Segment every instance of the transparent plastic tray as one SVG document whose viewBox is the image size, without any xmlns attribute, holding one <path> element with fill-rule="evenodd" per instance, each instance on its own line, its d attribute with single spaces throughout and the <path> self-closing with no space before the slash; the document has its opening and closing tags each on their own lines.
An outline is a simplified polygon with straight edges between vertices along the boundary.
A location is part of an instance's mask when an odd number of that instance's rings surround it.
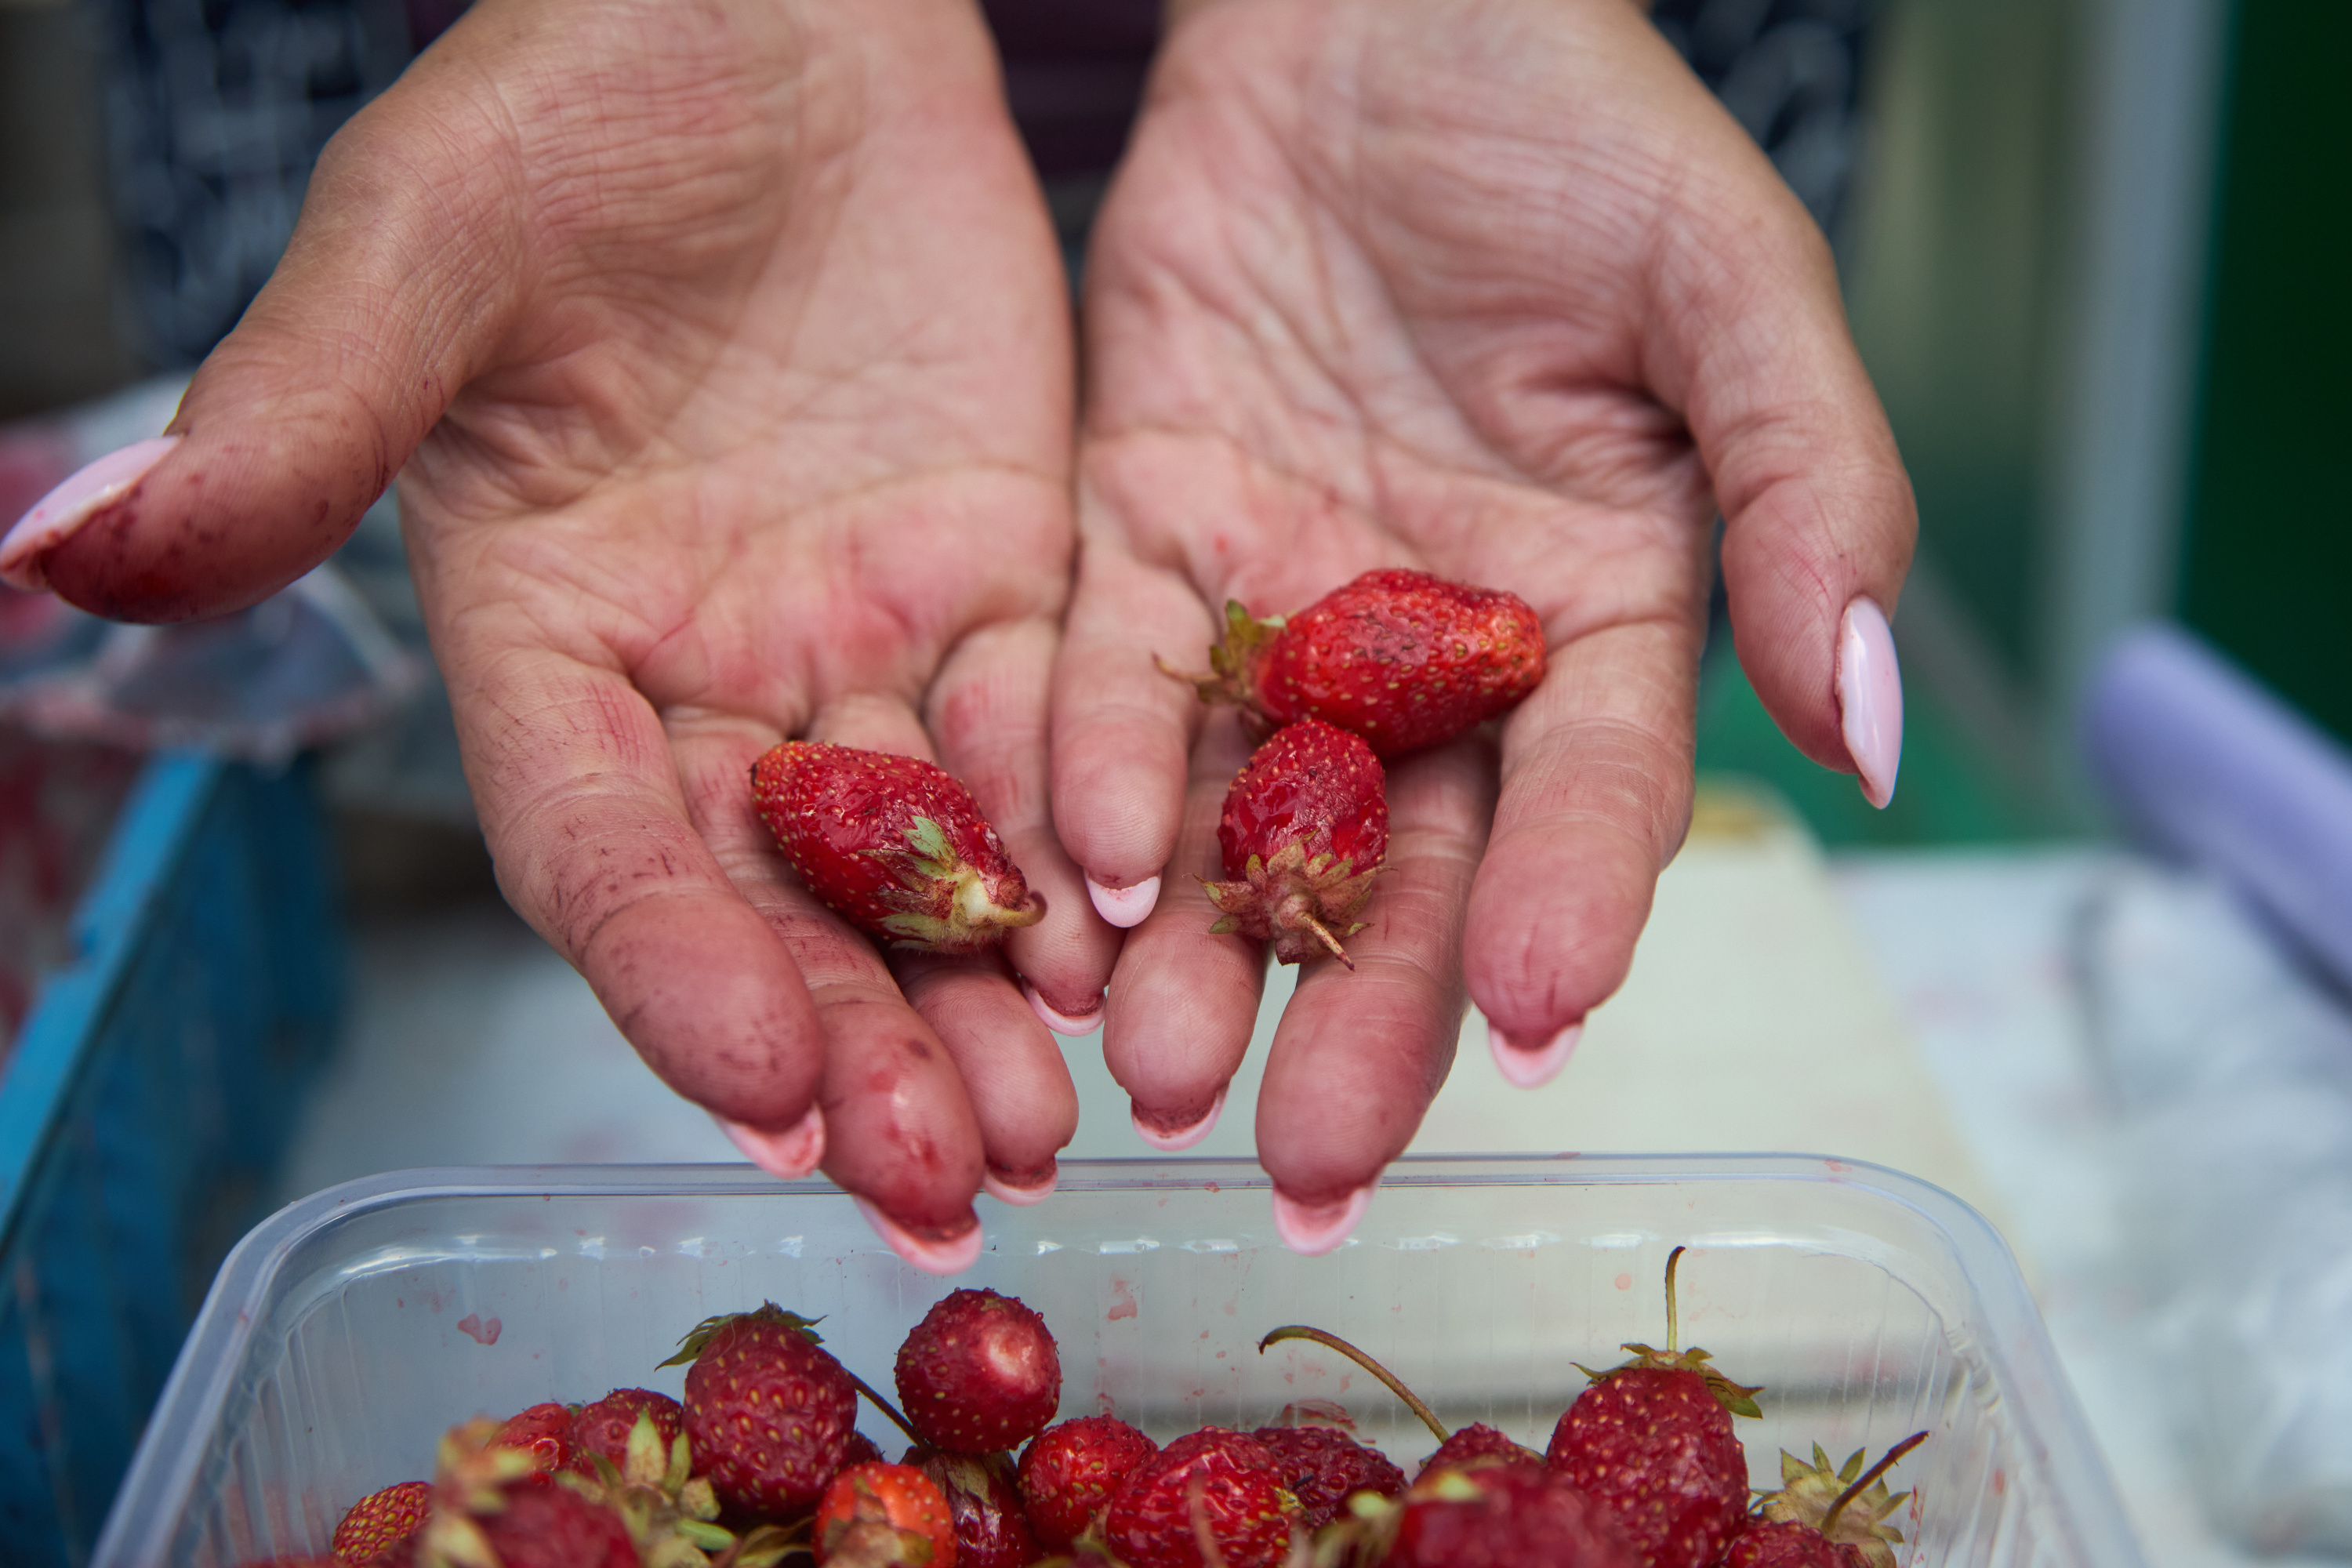
<svg viewBox="0 0 2352 1568">
<path fill-rule="evenodd" d="M 934 1300 L 964 1284 L 1015 1293 L 1044 1314 L 1062 1346 L 1064 1417 L 1108 1408 L 1163 1437 L 1202 1424 L 1258 1426 L 1293 1402 L 1330 1401 L 1408 1468 L 1433 1446 L 1432 1436 L 1360 1371 L 1312 1343 L 1255 1348 L 1273 1326 L 1308 1321 L 1354 1340 L 1398 1371 L 1451 1425 L 1486 1420 L 1537 1448 L 1584 1379 L 1572 1363 L 1612 1364 L 1623 1341 L 1662 1342 L 1664 1258 L 1679 1244 L 1683 1343 L 1703 1345 L 1739 1381 L 1763 1384 L 1763 1420 L 1738 1422 L 1758 1486 L 1778 1485 L 1778 1450 L 1879 1451 L 1922 1427 L 1935 1435 L 1895 1475 L 1916 1497 L 1903 1526 L 1908 1563 L 2134 1568 L 2143 1561 L 2012 1257 L 1984 1220 L 1942 1191 L 1879 1167 L 1797 1156 L 1409 1159 L 1392 1167 L 1355 1239 L 1323 1258 L 1292 1256 L 1273 1237 L 1265 1174 L 1247 1162 L 1070 1162 L 1051 1201 L 1025 1210 L 981 1200 L 988 1247 L 967 1275 L 945 1281 L 912 1270 L 876 1241 L 846 1196 L 824 1183 L 779 1184 L 746 1167 L 550 1167 L 407 1172 L 341 1185 L 289 1207 L 251 1233 L 225 1266 L 151 1425 L 94 1558 L 97 1564 L 220 1568 L 323 1547 L 342 1510 L 370 1489 L 426 1474 L 437 1436 L 456 1420 L 637 1384 L 679 1392 L 682 1369 L 656 1370 L 698 1320 L 772 1300 L 822 1319 L 826 1345 L 861 1375 L 887 1388 L 898 1342 Z M 896 1453 L 895 1435 L 867 1411 L 864 1429 Z"/>
</svg>

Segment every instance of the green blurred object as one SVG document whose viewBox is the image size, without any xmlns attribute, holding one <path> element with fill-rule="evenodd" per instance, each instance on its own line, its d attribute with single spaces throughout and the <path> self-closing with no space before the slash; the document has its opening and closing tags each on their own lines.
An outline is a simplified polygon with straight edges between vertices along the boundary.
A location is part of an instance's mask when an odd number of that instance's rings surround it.
<svg viewBox="0 0 2352 1568">
<path fill-rule="evenodd" d="M 1726 640 L 1711 649 L 1703 672 L 1697 729 L 1696 763 L 1701 772 L 1759 779 L 1786 799 L 1821 843 L 1832 847 L 1990 843 L 2053 837 L 2063 829 L 2053 814 L 2002 778 L 1924 681 L 1906 682 L 1904 748 L 1895 796 L 1884 812 L 1864 801 L 1853 777 L 1820 767 L 1790 745 L 1758 700 Z"/>
<path fill-rule="evenodd" d="M 2181 617 L 2341 739 L 2352 739 L 2352 520 L 2339 472 L 2352 426 L 2352 309 L 2346 170 L 2352 169 L 2352 116 L 2346 113 L 2339 78 L 2352 52 L 2352 6 L 2342 0 L 2240 0 L 2225 119 L 2210 301 L 2180 599 Z"/>
</svg>

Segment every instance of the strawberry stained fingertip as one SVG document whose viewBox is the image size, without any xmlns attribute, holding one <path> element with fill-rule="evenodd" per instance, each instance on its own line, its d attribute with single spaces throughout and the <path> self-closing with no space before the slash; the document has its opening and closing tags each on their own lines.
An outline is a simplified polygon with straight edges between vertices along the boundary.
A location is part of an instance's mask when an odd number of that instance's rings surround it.
<svg viewBox="0 0 2352 1568">
<path fill-rule="evenodd" d="M 1376 1184 L 1368 1183 L 1334 1204 L 1310 1205 L 1293 1199 L 1276 1187 L 1271 1197 L 1275 1226 L 1278 1237 L 1288 1249 L 1302 1256 L 1318 1256 L 1333 1251 L 1349 1239 L 1367 1211 Z"/>
<path fill-rule="evenodd" d="M 1111 888 L 1098 881 L 1089 872 L 1086 879 L 1088 893 L 1097 910 L 1108 923 L 1122 929 L 1129 929 L 1140 923 L 1155 907 L 1162 879 L 1155 875 L 1125 888 Z"/>
<path fill-rule="evenodd" d="M 982 1230 L 974 1215 L 969 1228 L 950 1237 L 933 1239 L 920 1237 L 902 1227 L 868 1199 L 853 1194 L 852 1200 L 879 1238 L 904 1261 L 926 1273 L 944 1277 L 962 1273 L 976 1262 L 983 1243 Z"/>
<path fill-rule="evenodd" d="M 1059 1178 L 1056 1162 L 1047 1161 L 1041 1181 L 1035 1172 L 1001 1173 L 993 1164 L 984 1168 L 982 1179 L 982 1190 L 1000 1201 L 1019 1206 L 1029 1206 L 1042 1202 L 1055 1192 Z"/>
<path fill-rule="evenodd" d="M 1172 1128 L 1160 1126 L 1146 1119 L 1140 1109 L 1130 1101 L 1130 1119 L 1138 1135 L 1148 1146 L 1163 1152 L 1178 1152 L 1191 1148 L 1206 1139 L 1217 1124 L 1225 1102 L 1227 1089 L 1221 1087 L 1206 1112 L 1194 1121 Z"/>
<path fill-rule="evenodd" d="M 782 1131 L 767 1131 L 714 1115 L 714 1121 L 746 1158 L 762 1170 L 783 1180 L 803 1180 L 815 1171 L 826 1151 L 826 1129 L 821 1108 L 813 1104 L 799 1122 Z"/>
<path fill-rule="evenodd" d="M 1081 1015 L 1066 1014 L 1048 1003 L 1034 984 L 1024 979 L 1023 992 L 1034 1012 L 1049 1029 L 1061 1036 L 1077 1037 L 1094 1034 L 1101 1027 L 1104 994 L 1097 993 L 1093 1009 Z"/>
<path fill-rule="evenodd" d="M 183 439 L 176 434 L 135 442 L 91 461 L 59 483 L 0 537 L 0 580 L 26 592 L 41 592 L 47 586 L 41 559 L 78 531 L 93 514 L 127 496 Z"/>
<path fill-rule="evenodd" d="M 1584 1020 L 1580 1019 L 1560 1029 L 1548 1040 L 1534 1046 L 1522 1046 L 1490 1021 L 1488 1025 L 1488 1043 L 1498 1071 L 1507 1081 L 1520 1089 L 1538 1089 L 1557 1077 L 1573 1055 L 1584 1031 Z"/>
</svg>

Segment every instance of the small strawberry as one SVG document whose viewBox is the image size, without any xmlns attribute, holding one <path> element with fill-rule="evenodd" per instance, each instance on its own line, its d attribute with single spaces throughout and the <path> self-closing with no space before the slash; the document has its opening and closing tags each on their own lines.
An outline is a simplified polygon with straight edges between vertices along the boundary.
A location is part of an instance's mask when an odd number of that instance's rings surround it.
<svg viewBox="0 0 2352 1568">
<path fill-rule="evenodd" d="M 1031 890 L 968 790 L 940 768 L 919 759 L 822 742 L 791 742 L 776 746 L 758 760 L 751 773 L 755 807 L 811 891 L 849 922 L 898 948 L 944 953 L 969 953 L 989 948 L 1013 929 L 1034 924 L 1045 913 L 1044 899 Z"/>
<path fill-rule="evenodd" d="M 652 1418 L 664 1451 L 683 1430 L 684 1414 L 677 1402 L 652 1390 L 618 1389 L 579 1409 L 572 1420 L 572 1455 L 568 1468 L 580 1474 L 593 1473 L 589 1457 L 599 1454 L 617 1468 L 625 1465 L 629 1437 L 641 1413 Z"/>
<path fill-rule="evenodd" d="M 1176 1438 L 1132 1471 L 1103 1511 L 1103 1528 L 1108 1546 L 1126 1568 L 1202 1568 L 1211 1563 L 1210 1546 L 1225 1568 L 1268 1568 L 1285 1559 L 1297 1502 L 1282 1487 L 1279 1468 L 1271 1451 L 1253 1436 L 1206 1426 Z"/>
<path fill-rule="evenodd" d="M 405 1568 L 415 1541 L 431 1513 L 433 1490 L 428 1482 L 409 1481 L 384 1488 L 362 1499 L 347 1512 L 332 1534 L 331 1548 L 336 1558 L 356 1568 L 373 1568 L 380 1562 Z"/>
<path fill-rule="evenodd" d="M 1043 1555 L 1024 1511 L 1010 1456 L 1000 1452 L 982 1456 L 918 1448 L 909 1451 L 901 1461 L 929 1478 L 945 1499 L 950 1518 L 958 1563 L 964 1568 L 1025 1568 Z"/>
<path fill-rule="evenodd" d="M 1415 1479 L 1427 1477 L 1440 1468 L 1467 1469 L 1496 1463 L 1542 1462 L 1543 1457 L 1515 1441 L 1500 1431 L 1479 1422 L 1454 1430 L 1424 1462 Z"/>
<path fill-rule="evenodd" d="M 533 1405 L 509 1418 L 500 1427 L 494 1440 L 500 1445 L 531 1454 L 541 1473 L 551 1475 L 570 1466 L 573 1457 L 572 1434 L 573 1412 L 568 1405 L 552 1402 Z"/>
<path fill-rule="evenodd" d="M 1385 856 L 1389 824 L 1382 768 L 1362 740 L 1312 719 L 1279 731 L 1257 750 L 1229 787 L 1218 832 L 1227 881 L 1202 884 L 1223 916 L 1211 930 L 1273 942 L 1276 958 L 1294 964 L 1328 952 L 1353 968 L 1341 940 L 1364 928 L 1354 922 Z"/>
<path fill-rule="evenodd" d="M 812 1543 L 817 1564 L 837 1563 L 845 1568 L 955 1568 L 958 1549 L 947 1502 L 929 1478 L 907 1466 L 868 1462 L 844 1469 L 826 1489 L 815 1515 Z"/>
<path fill-rule="evenodd" d="M 645 1568 L 644 1561 L 621 1514 L 568 1486 L 551 1484 L 530 1451 L 503 1443 L 495 1426 L 482 1420 L 455 1430 L 444 1440 L 435 1489 L 435 1508 L 417 1545 L 417 1568 Z"/>
<path fill-rule="evenodd" d="M 1713 1568 L 1867 1568 L 1867 1561 L 1853 1545 L 1831 1541 L 1817 1530 L 1801 1523 L 1751 1520 L 1734 1536 L 1723 1552 L 1715 1559 Z"/>
<path fill-rule="evenodd" d="M 1505 1461 L 1468 1472 L 1448 1468 L 1415 1483 L 1394 1515 L 1385 1520 L 1370 1510 L 1360 1528 L 1393 1532 L 1383 1568 L 1642 1568 L 1643 1563 L 1610 1510 L 1540 1465 Z"/>
<path fill-rule="evenodd" d="M 686 1377 L 685 1422 L 692 1455 L 723 1502 L 754 1515 L 786 1516 L 814 1505 L 841 1467 L 856 1415 L 857 1385 L 837 1361 L 821 1348 L 812 1322 L 769 1303 L 752 1312 L 709 1319 L 685 1336 L 679 1353 L 663 1365 L 693 1363 Z"/>
<path fill-rule="evenodd" d="M 1060 1399 L 1061 1373 L 1055 1342 L 1041 1317 L 1020 1301 L 986 1289 L 959 1289 L 936 1303 L 903 1342 L 896 1358 L 896 1385 L 908 1421 L 925 1444 L 950 1453 L 983 1454 L 1008 1449 L 1036 1436 L 1053 1417 Z"/>
<path fill-rule="evenodd" d="M 1559 1420 L 1547 1452 L 1548 1465 L 1614 1511 L 1649 1568 L 1707 1568 L 1739 1526 L 1748 1498 L 1746 1458 L 1730 1422 L 1733 1413 L 1756 1416 L 1755 1389 L 1738 1386 L 1708 1364 L 1704 1350 L 1675 1351 L 1675 1273 L 1683 1247 L 1671 1252 L 1666 1269 L 1668 1331 L 1665 1351 L 1629 1342 L 1634 1359 L 1612 1370 L 1586 1373 L 1592 1381 Z"/>
<path fill-rule="evenodd" d="M 852 1430 L 845 1447 L 843 1469 L 865 1463 L 878 1463 L 883 1461 L 883 1454 L 878 1445 L 862 1432 Z"/>
<path fill-rule="evenodd" d="M 1261 1355 L 1274 1343 L 1301 1339 L 1323 1345 L 1350 1359 L 1391 1391 L 1440 1439 L 1440 1446 L 1423 1465 L 1415 1484 L 1442 1469 L 1473 1470 L 1496 1463 L 1542 1464 L 1542 1458 L 1485 1424 L 1475 1424 L 1449 1433 L 1435 1413 L 1391 1371 L 1366 1352 L 1343 1338 L 1309 1325 L 1285 1325 L 1268 1332 L 1259 1342 Z"/>
<path fill-rule="evenodd" d="M 1212 674 L 1187 677 L 1205 700 L 1239 702 L 1265 731 L 1315 718 L 1365 738 L 1383 760 L 1441 742 L 1514 706 L 1538 684 L 1545 671 L 1545 637 L 1536 613 L 1514 594 L 1462 585 L 1415 571 L 1394 569 L 1366 573 L 1293 616 L 1255 620 L 1238 601 L 1228 603 L 1226 637 L 1211 654 Z"/>
<path fill-rule="evenodd" d="M 1029 1444 L 1019 1458 L 1018 1481 L 1024 1507 L 1037 1539 L 1047 1550 L 1065 1551 L 1082 1534 L 1128 1475 L 1159 1449 L 1147 1435 L 1114 1416 L 1100 1415 L 1077 1418 L 1048 1427 Z"/>
<path fill-rule="evenodd" d="M 1885 1521 L 1906 1501 L 1909 1493 L 1890 1493 L 1884 1478 L 1892 1467 L 1927 1438 L 1923 1431 L 1894 1446 L 1877 1463 L 1864 1470 L 1864 1450 L 1857 1450 L 1834 1471 L 1818 1443 L 1810 1465 L 1785 1451 L 1780 1456 L 1783 1488 L 1760 1500 L 1760 1520 L 1750 1520 L 1745 1533 L 1757 1535 L 1769 1524 L 1773 1540 L 1801 1543 L 1825 1561 L 1836 1555 L 1832 1548 L 1853 1553 L 1853 1568 L 1897 1568 L 1895 1549 L 1903 1543 L 1900 1530 Z M 1763 1568 L 1782 1559 L 1757 1557 L 1747 1568 Z"/>
<path fill-rule="evenodd" d="M 1272 1426 L 1258 1428 L 1254 1435 L 1275 1454 L 1284 1486 L 1299 1502 L 1301 1528 L 1318 1530 L 1336 1517 L 1349 1496 L 1365 1490 L 1390 1499 L 1404 1492 L 1407 1483 L 1402 1471 L 1381 1453 L 1342 1432 L 1327 1426 Z"/>
</svg>

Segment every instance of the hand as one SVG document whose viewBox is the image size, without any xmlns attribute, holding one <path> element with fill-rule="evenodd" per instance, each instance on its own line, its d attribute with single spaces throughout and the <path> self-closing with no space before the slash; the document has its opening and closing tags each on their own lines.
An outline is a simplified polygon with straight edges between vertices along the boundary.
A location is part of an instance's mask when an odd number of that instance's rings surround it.
<svg viewBox="0 0 2352 1568">
<path fill-rule="evenodd" d="M 1761 698 L 1808 755 L 1890 790 L 1900 705 L 1879 606 L 1892 609 L 1916 531 L 1912 498 L 1882 413 L 1847 337 L 1829 251 L 1793 195 L 1628 0 L 1232 0 L 1192 6 L 1173 22 L 1131 150 L 1098 222 L 1087 271 L 1078 584 L 1055 685 L 1054 805 L 1063 842 L 1117 912 L 1152 911 L 1129 936 L 1111 983 L 1104 1048 L 1146 1134 L 1177 1147 L 1203 1132 L 1247 1044 L 1265 959 L 1250 943 L 1218 935 L 1195 878 L 1222 876 L 1213 826 L 1244 742 L 1152 661 L 1198 668 L 1229 596 L 1260 614 L 1296 611 L 1367 568 L 1405 564 L 1525 596 L 1545 623 L 1550 666 L 1542 686 L 1499 727 L 1391 766 L 1391 846 L 1347 970 L 1311 965 L 1276 1033 L 1258 1099 L 1257 1141 L 1286 1240 L 1317 1251 L 1345 1237 L 1385 1162 L 1403 1150 L 1448 1069 L 1465 991 L 1489 1018 L 1497 1062 L 1517 1082 L 1540 1081 L 1564 1061 L 1586 1013 L 1622 984 L 1654 889 L 1688 825 L 1695 696 L 1716 510 L 1740 657 Z"/>
<path fill-rule="evenodd" d="M 1045 757 L 1048 672 L 1070 571 L 1071 348 L 1062 273 L 1042 201 L 1003 108 L 990 44 L 972 7 L 949 0 L 815 0 L 787 5 L 671 0 L 514 1 L 479 5 L 330 148 L 286 260 L 245 321 L 199 371 L 160 460 L 68 535 L 10 553 L 76 603 L 130 620 L 211 614 L 257 599 L 321 559 L 396 469 L 415 570 L 502 888 L 520 912 L 577 966 L 653 1069 L 773 1171 L 802 1175 L 819 1160 L 911 1260 L 951 1270 L 980 1243 L 971 1200 L 982 1183 L 1024 1202 L 1046 1193 L 1077 1110 L 1062 1057 L 1014 978 L 1064 1015 L 1095 1010 L 1117 945 L 1050 831 Z M 1050 912 L 990 962 L 884 957 L 798 887 L 749 803 L 751 761 L 787 734 L 934 757 L 971 786 Z"/>
</svg>

